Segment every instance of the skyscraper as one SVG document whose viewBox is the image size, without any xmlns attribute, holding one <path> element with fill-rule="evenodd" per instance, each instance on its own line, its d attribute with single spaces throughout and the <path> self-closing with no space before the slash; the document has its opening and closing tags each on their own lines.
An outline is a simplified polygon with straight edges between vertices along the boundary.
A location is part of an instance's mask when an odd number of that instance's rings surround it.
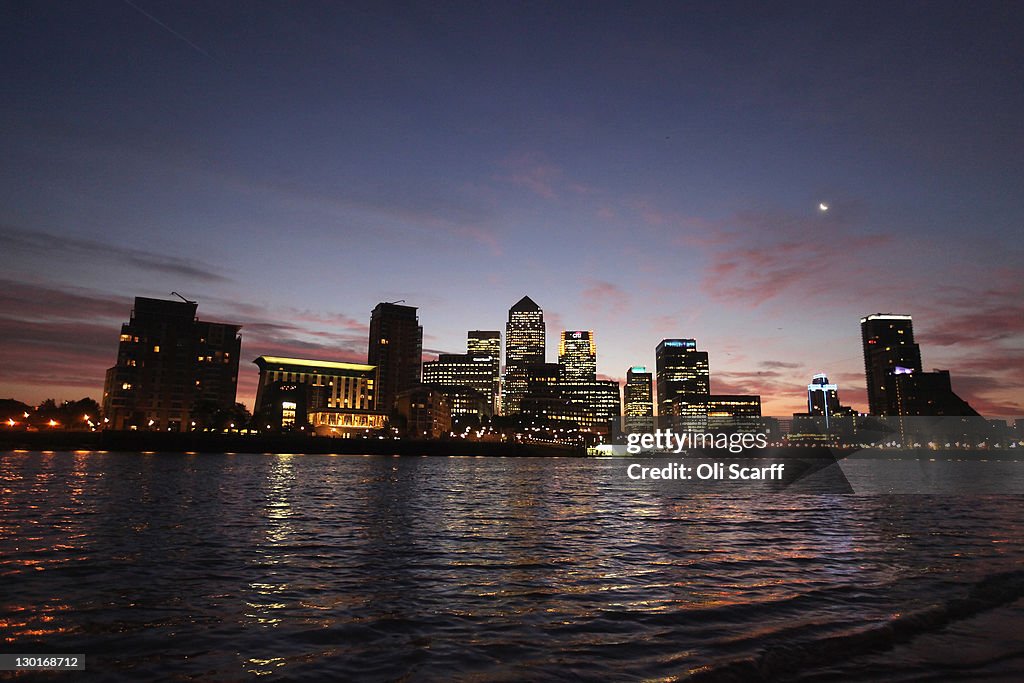
<svg viewBox="0 0 1024 683">
<path fill-rule="evenodd" d="M 694 403 L 700 403 L 710 392 L 709 362 L 707 352 L 697 350 L 695 339 L 663 339 L 656 348 L 657 401 L 660 415 L 671 415 L 673 402 L 677 397 L 685 395 L 694 397 Z"/>
<path fill-rule="evenodd" d="M 492 414 L 497 414 L 500 410 L 500 381 L 501 339 L 500 331 L 472 330 L 467 333 L 467 353 L 474 358 L 491 358 L 491 365 L 492 387 L 489 393 L 492 403 Z"/>
<path fill-rule="evenodd" d="M 419 324 L 415 307 L 389 303 L 379 303 L 372 312 L 369 329 L 368 364 L 378 366 L 377 396 L 377 409 L 386 415 L 390 413 L 398 393 L 411 388 L 419 384 L 422 364 L 422 328 Z"/>
<path fill-rule="evenodd" d="M 643 366 L 633 366 L 627 370 L 626 383 L 623 389 L 624 401 L 625 431 L 628 433 L 653 431 L 653 399 L 652 374 Z"/>
<path fill-rule="evenodd" d="M 596 348 L 593 331 L 562 331 L 560 339 L 559 351 L 560 381 L 565 382 L 594 382 L 596 378 Z"/>
<path fill-rule="evenodd" d="M 977 412 L 952 390 L 949 372 L 944 370 L 923 372 L 919 345 L 914 342 L 911 316 L 879 313 L 861 319 L 862 337 L 870 414 L 875 415 L 927 417 L 932 416 L 978 416 Z"/>
<path fill-rule="evenodd" d="M 241 340 L 238 334 L 240 325 L 205 322 L 196 319 L 197 303 L 136 297 L 129 321 L 122 325 L 116 365 L 106 372 L 103 400 L 103 409 L 112 429 L 151 429 L 165 431 L 188 431 L 195 415 L 232 407 L 235 401 Z"/>
<path fill-rule="evenodd" d="M 503 414 L 510 415 L 520 412 L 520 403 L 527 388 L 527 368 L 532 365 L 545 363 L 546 335 L 542 309 L 528 296 L 523 296 L 509 311 L 506 331 L 505 380 L 502 395 Z"/>
<path fill-rule="evenodd" d="M 861 318 L 861 328 L 869 411 L 873 415 L 893 415 L 898 414 L 891 378 L 895 374 L 904 374 L 922 371 L 920 348 L 914 341 L 912 319 L 910 315 L 878 313 Z"/>
<path fill-rule="evenodd" d="M 808 392 L 807 396 L 808 414 L 814 416 L 823 416 L 825 420 L 825 428 L 829 427 L 832 416 L 838 413 L 841 408 L 838 396 L 838 389 L 837 385 L 829 383 L 827 375 L 821 373 L 813 376 L 812 381 L 807 388 Z"/>
</svg>

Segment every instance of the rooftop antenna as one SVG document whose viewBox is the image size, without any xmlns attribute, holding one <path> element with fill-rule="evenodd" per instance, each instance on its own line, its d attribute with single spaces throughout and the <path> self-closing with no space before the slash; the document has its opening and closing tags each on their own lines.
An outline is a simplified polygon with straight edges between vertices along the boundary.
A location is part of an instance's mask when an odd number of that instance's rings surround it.
<svg viewBox="0 0 1024 683">
<path fill-rule="evenodd" d="M 197 302 L 196 301 L 192 301 L 187 299 L 176 291 L 172 291 L 171 294 L 172 296 L 176 296 L 181 299 L 186 303 L 191 304 L 196 304 Z"/>
</svg>

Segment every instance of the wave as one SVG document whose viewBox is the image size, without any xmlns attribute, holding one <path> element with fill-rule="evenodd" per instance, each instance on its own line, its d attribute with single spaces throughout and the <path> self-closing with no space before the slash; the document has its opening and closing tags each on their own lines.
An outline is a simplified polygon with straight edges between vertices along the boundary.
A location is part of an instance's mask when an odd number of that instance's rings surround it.
<svg viewBox="0 0 1024 683">
<path fill-rule="evenodd" d="M 856 656 L 887 650 L 923 634 L 940 630 L 950 624 L 1014 602 L 1024 596 L 1024 569 L 990 576 L 973 585 L 966 595 L 903 614 L 896 615 L 883 623 L 843 634 L 798 643 L 773 645 L 750 657 L 691 670 L 685 680 L 696 682 L 768 681 L 792 677 L 802 670 L 829 664 Z"/>
</svg>

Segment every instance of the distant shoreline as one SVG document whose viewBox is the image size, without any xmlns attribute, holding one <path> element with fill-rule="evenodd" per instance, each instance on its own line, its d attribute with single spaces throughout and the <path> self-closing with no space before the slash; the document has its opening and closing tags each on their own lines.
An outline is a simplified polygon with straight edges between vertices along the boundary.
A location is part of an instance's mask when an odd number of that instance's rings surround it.
<svg viewBox="0 0 1024 683">
<path fill-rule="evenodd" d="M 192 453 L 240 453 L 443 456 L 531 457 L 589 457 L 585 448 L 544 444 L 472 441 L 458 439 L 420 441 L 371 438 L 336 438 L 286 434 L 252 435 L 214 433 L 168 433 L 107 430 L 100 432 L 71 431 L 45 432 L 0 432 L 0 453 L 19 450 L 42 451 L 88 451 Z M 934 450 L 919 448 L 893 449 L 862 449 L 792 446 L 777 446 L 764 449 L 749 449 L 739 454 L 720 449 L 681 452 L 644 452 L 634 455 L 613 456 L 627 458 L 662 458 L 711 457 L 729 459 L 771 458 L 898 459 L 937 459 L 946 460 L 973 459 L 1012 460 L 1024 459 L 1024 449 L 952 449 Z"/>
<path fill-rule="evenodd" d="M 371 438 L 338 438 L 285 434 L 253 435 L 213 433 L 208 432 L 172 433 L 106 430 L 98 432 L 12 432 L 0 434 L 0 451 L 26 450 L 41 451 L 72 451 L 77 450 L 100 451 L 193 453 L 266 453 L 404 455 L 470 455 L 515 457 L 536 456 L 586 456 L 585 449 L 557 445 L 467 441 L 460 439 L 420 441 Z"/>
</svg>

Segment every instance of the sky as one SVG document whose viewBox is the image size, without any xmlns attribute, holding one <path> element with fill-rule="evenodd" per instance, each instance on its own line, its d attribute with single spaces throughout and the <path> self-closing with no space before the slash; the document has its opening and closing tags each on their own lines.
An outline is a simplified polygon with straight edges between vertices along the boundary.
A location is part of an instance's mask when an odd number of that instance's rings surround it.
<svg viewBox="0 0 1024 683">
<path fill-rule="evenodd" d="M 654 350 L 661 338 L 692 337 L 709 353 L 713 393 L 760 393 L 765 415 L 787 415 L 806 406 L 806 384 L 820 371 L 839 384 L 841 402 L 866 411 L 859 319 L 874 312 L 911 313 L 926 369 L 950 369 L 955 390 L 985 416 L 1024 416 L 1024 257 L 1024 4 L 1009 2 L 382 3 L 110 0 L 96 3 L 5 2 L 0 16 L 0 396 L 25 400 L 99 398 L 134 296 L 169 298 L 172 291 L 199 302 L 200 319 L 243 324 L 239 398 L 251 407 L 258 373 L 251 359 L 267 354 L 365 362 L 369 313 L 378 302 L 402 300 L 419 308 L 426 354 L 464 352 L 467 329 L 504 329 L 508 308 L 527 294 L 545 310 L 549 360 L 556 360 L 559 330 L 594 329 L 600 375 L 621 380 L 631 365 L 654 366 Z"/>
</svg>

